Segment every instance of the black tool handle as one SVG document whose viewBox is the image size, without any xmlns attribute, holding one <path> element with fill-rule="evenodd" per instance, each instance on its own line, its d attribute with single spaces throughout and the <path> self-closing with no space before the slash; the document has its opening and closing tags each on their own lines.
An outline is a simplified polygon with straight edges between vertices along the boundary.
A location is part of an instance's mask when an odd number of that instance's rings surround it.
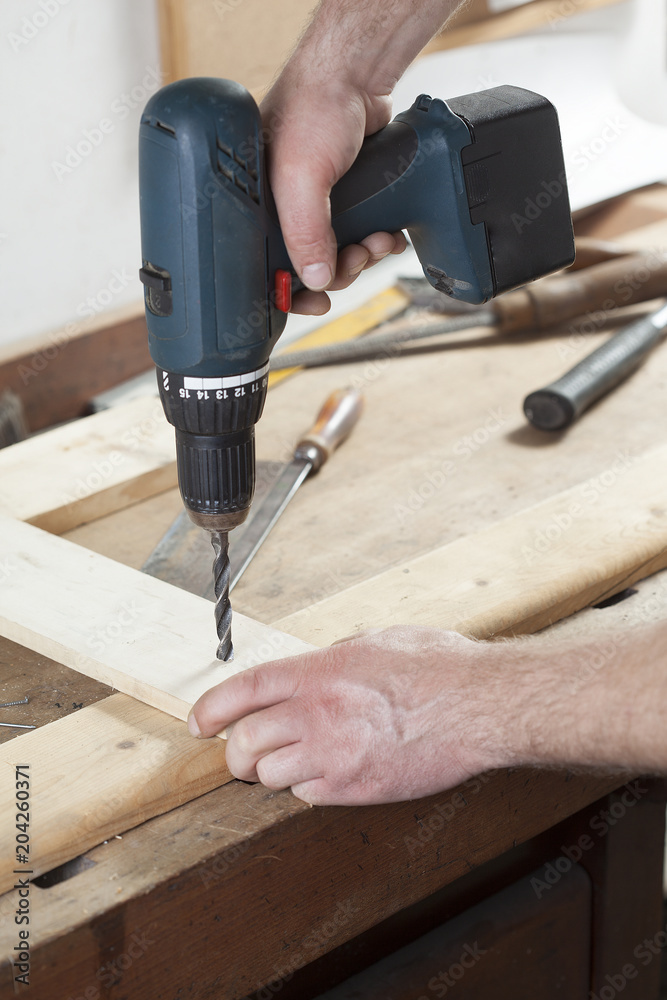
<svg viewBox="0 0 667 1000">
<path fill-rule="evenodd" d="M 644 358 L 660 339 L 667 326 L 667 306 L 663 306 L 660 310 L 633 323 L 612 337 L 556 381 L 547 386 L 528 395 L 524 401 L 524 413 L 531 424 L 542 430 L 561 430 L 573 423 L 585 409 L 620 382 L 641 363 Z"/>
</svg>

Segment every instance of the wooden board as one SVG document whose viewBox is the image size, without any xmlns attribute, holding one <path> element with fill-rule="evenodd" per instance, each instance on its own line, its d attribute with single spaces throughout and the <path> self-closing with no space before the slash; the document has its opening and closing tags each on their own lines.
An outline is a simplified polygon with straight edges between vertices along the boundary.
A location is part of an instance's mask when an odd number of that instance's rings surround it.
<svg viewBox="0 0 667 1000">
<path fill-rule="evenodd" d="M 219 954 L 231 931 L 235 936 L 221 970 L 232 982 L 234 969 L 252 969 L 248 990 L 258 984 L 257 955 L 278 955 L 285 944 L 277 928 L 290 927 L 293 945 L 338 912 L 337 901 L 349 897 L 346 887 L 354 882 L 357 910 L 348 928 L 350 937 L 410 902 L 421 898 L 590 803 L 620 783 L 614 776 L 506 771 L 496 773 L 476 794 L 465 796 L 465 806 L 446 828 L 446 858 L 441 833 L 432 836 L 428 821 L 460 798 L 452 790 L 419 802 L 360 809 L 311 809 L 291 796 L 238 782 L 219 789 L 94 849 L 77 876 L 33 897 L 34 917 L 35 987 L 37 1000 L 50 1000 L 54 977 L 59 976 L 58 987 L 80 997 L 79 985 L 95 980 L 95 971 L 126 949 L 108 930 L 132 931 L 166 915 L 156 937 L 160 962 L 150 965 L 140 986 L 123 981 L 133 996 L 153 998 L 158 980 L 174 985 L 183 981 L 183 962 L 164 969 L 164 955 L 183 947 L 179 914 L 197 911 L 208 948 Z M 667 604 L 667 573 L 638 585 L 639 594 L 623 604 L 601 610 L 588 609 L 556 626 L 560 633 L 589 638 L 595 622 L 602 633 L 627 617 L 626 607 L 642 620 L 664 617 Z M 15 896 L 0 897 L 0 955 L 9 954 L 14 944 L 12 929 Z M 317 881 L 305 910 L 302 890 L 304 869 Z M 229 898 L 234 900 L 238 919 L 229 924 L 225 916 Z M 556 835 L 555 847 L 576 842 L 577 834 Z M 206 963 L 211 983 L 218 972 Z M 404 850 L 419 837 L 417 851 Z M 149 741 L 135 749 L 149 754 Z M 100 953 L 100 937 L 107 943 L 107 951 Z M 9 974 L 0 986 L 12 984 Z M 272 957 L 265 962 L 270 976 Z M 84 744 L 79 759 L 87 758 Z M 358 852 L 363 835 L 363 856 Z M 61 947 L 76 940 L 76 947 Z"/>
<path fill-rule="evenodd" d="M 424 54 L 440 50 L 491 42 L 517 36 L 532 31 L 546 28 L 551 29 L 557 24 L 574 15 L 599 9 L 617 4 L 625 0 L 576 0 L 572 2 L 561 0 L 534 0 L 493 15 L 479 22 L 462 24 L 456 19 L 424 49 Z"/>
<path fill-rule="evenodd" d="M 176 478 L 174 431 L 165 418 L 159 398 L 145 398 L 57 428 L 0 451 L 0 513 L 20 519 L 55 533 L 62 532 L 175 486 Z"/>
<path fill-rule="evenodd" d="M 89 858 L 95 864 L 45 892 L 33 891 L 31 996 L 38 1000 L 84 996 L 85 986 L 98 987 L 97 970 L 109 968 L 136 938 L 148 937 L 151 946 L 123 971 L 120 995 L 137 1000 L 246 997 L 267 982 L 283 985 L 280 969 L 290 973 L 409 905 L 462 878 L 486 862 L 556 824 L 619 785 L 619 778 L 510 770 L 498 772 L 472 796 L 463 789 L 464 803 L 450 823 L 443 820 L 453 801 L 451 792 L 416 801 L 383 806 L 313 809 L 289 795 L 239 783 L 220 788 L 93 851 Z M 0 955 L 10 954 L 15 941 L 11 922 L 16 905 L 14 893 L 0 899 Z M 568 827 L 554 846 L 574 844 L 579 834 Z M 0 967 L 0 996 L 12 983 L 4 962 Z M 318 991 L 295 991 L 290 997 L 312 996 Z"/>
<path fill-rule="evenodd" d="M 0 573 L 0 634 L 135 697 L 114 696 L 4 744 L 5 775 L 0 790 L 0 843 L 11 843 L 13 783 L 8 775 L 20 755 L 40 775 L 39 802 L 38 871 L 46 871 L 111 835 L 227 781 L 231 776 L 225 767 L 223 741 L 213 741 L 214 748 L 204 753 L 183 727 L 162 713 L 184 721 L 194 700 L 219 681 L 254 664 L 310 649 L 306 643 L 239 615 L 234 616 L 235 661 L 226 665 L 215 659 L 213 604 L 32 526 L 0 515 L 0 536 L 3 540 Z M 3 854 L 0 864 L 0 892 L 11 884 L 12 860 Z M 134 790 L 135 770 L 141 787 Z"/>
<path fill-rule="evenodd" d="M 106 312 L 92 319 L 73 321 L 56 330 L 4 346 L 0 351 L 0 391 L 11 388 L 22 400 L 30 432 L 84 415 L 93 396 L 151 368 L 152 364 L 148 349 L 148 337 L 142 302 L 124 309 Z"/>
<path fill-rule="evenodd" d="M 554 483 L 579 475 L 584 459 L 589 464 L 595 460 L 600 470 L 604 469 L 610 442 L 618 441 L 621 430 L 623 442 L 636 447 L 647 436 L 651 435 L 651 419 L 655 427 L 655 415 L 650 419 L 650 411 L 636 403 L 650 399 L 652 381 L 662 378 L 659 353 L 637 377 L 639 381 L 625 387 L 611 401 L 612 405 L 601 413 L 596 412 L 574 429 L 568 440 L 559 442 L 559 460 L 550 478 L 545 472 L 553 460 L 553 450 L 546 446 L 540 450 L 535 443 L 511 436 L 518 432 L 510 421 L 509 428 L 510 436 L 502 435 L 497 439 L 502 445 L 499 455 L 494 455 L 489 469 L 486 463 L 490 453 L 484 444 L 470 459 L 468 467 L 462 462 L 459 467 L 463 480 L 470 473 L 470 489 L 474 485 L 479 494 L 483 480 L 492 481 L 494 469 L 506 465 L 518 488 L 519 495 L 514 497 L 514 501 L 525 503 L 529 485 L 537 493 L 548 494 L 554 487 Z M 488 387 L 481 386 L 471 378 L 475 353 L 474 349 L 461 351 L 462 365 L 457 365 L 454 355 L 447 359 L 447 364 L 439 384 L 434 359 L 407 359 L 401 365 L 401 377 L 390 381 L 388 371 L 373 370 L 370 375 L 364 375 L 365 367 L 352 368 L 353 373 L 358 371 L 374 391 L 375 420 L 384 425 L 386 444 L 384 455 L 393 462 L 397 452 L 397 438 L 393 430 L 391 435 L 387 435 L 386 428 L 391 426 L 391 406 L 397 412 L 396 399 L 400 399 L 400 388 L 405 385 L 405 376 L 417 386 L 424 386 L 424 377 L 429 371 L 437 376 L 430 382 L 438 389 L 439 399 L 443 394 L 443 386 L 458 386 L 465 397 L 468 408 L 464 413 L 457 407 L 458 425 L 449 426 L 453 410 L 446 405 L 438 427 L 434 428 L 435 440 L 444 433 L 447 446 L 461 439 L 462 432 L 469 430 L 472 434 L 480 422 L 477 414 L 484 416 L 490 403 Z M 340 371 L 311 373 L 302 377 L 309 382 L 299 394 L 294 394 L 288 384 L 277 391 L 276 404 L 277 412 L 282 410 L 282 418 L 274 421 L 269 414 L 259 427 L 267 428 L 263 446 L 272 458 L 280 454 L 291 434 L 292 422 L 296 432 L 303 429 L 311 415 L 313 401 L 323 396 L 325 379 L 341 379 Z M 319 498 L 327 499 L 327 503 L 319 512 L 326 520 L 329 530 L 337 539 L 346 538 L 345 545 L 358 543 L 353 533 L 338 534 L 332 512 L 351 508 L 349 486 L 353 483 L 355 503 L 361 486 L 368 486 L 364 478 L 373 467 L 373 462 L 378 456 L 369 451 L 369 442 L 359 437 L 359 443 L 364 445 L 356 459 L 361 460 L 356 478 L 346 481 L 340 470 L 332 465 L 330 479 L 321 481 L 322 486 L 317 499 L 308 500 L 313 511 L 319 507 Z M 289 601 L 302 603 L 300 587 L 310 586 L 308 573 L 304 574 L 300 554 L 292 551 L 290 560 L 286 558 L 282 578 L 264 574 L 263 579 L 279 592 L 286 578 L 290 583 Z M 493 376 L 494 405 L 499 379 L 512 377 L 516 383 L 515 357 L 521 346 L 496 344 L 498 350 L 489 359 L 485 373 Z M 567 342 L 568 333 L 562 341 L 555 339 L 540 345 L 533 345 L 530 350 L 530 372 L 547 374 L 557 357 L 556 349 L 560 342 Z M 454 490 L 443 490 L 442 494 L 452 493 L 448 505 L 457 504 L 465 515 L 466 525 L 473 523 L 477 512 L 471 509 L 470 495 L 461 497 L 459 479 Z M 321 530 L 316 519 L 311 518 L 310 526 L 304 523 L 303 512 L 295 509 L 299 532 L 307 541 L 320 536 Z M 411 460 L 418 458 L 416 444 L 418 440 L 414 426 L 409 426 L 400 445 L 404 449 L 411 447 Z M 486 508 L 483 514 L 487 520 L 494 517 L 501 506 L 496 485 L 492 501 L 482 495 Z M 407 546 L 392 548 L 378 536 L 379 551 L 383 552 L 383 558 L 400 559 Z M 400 499 L 415 480 L 411 475 L 409 467 L 402 466 L 399 473 Z M 319 582 L 328 579 L 328 567 L 322 562 L 322 553 L 315 545 L 314 558 L 318 562 L 315 579 Z M 429 519 L 444 523 L 448 521 L 447 515 L 427 505 L 425 512 Z M 358 507 L 358 516 L 365 518 L 365 511 L 378 509 L 367 497 L 365 502 Z M 409 545 L 429 545 L 428 539 L 413 532 L 414 537 L 407 538 Z M 529 461 L 519 462 L 522 447 L 533 448 Z M 331 492 L 331 485 L 341 479 L 341 487 L 346 487 L 346 494 Z M 386 396 L 388 411 L 378 412 L 377 404 L 382 396 Z M 522 350 L 522 376 L 528 371 L 526 352 Z M 338 588 L 345 584 L 345 577 L 338 575 L 333 581 Z M 85 759 L 88 751 L 84 742 L 79 747 L 81 759 Z M 281 544 L 280 551 L 286 555 L 291 552 L 290 545 Z M 251 582 L 252 591 L 258 592 L 257 576 Z M 529 479 L 522 479 L 522 470 L 527 464 Z M 292 571 L 296 563 L 301 568 L 298 577 Z M 206 634 L 211 635 L 212 622 L 206 623 Z M 110 532 L 108 540 L 115 554 L 113 536 Z M 89 584 L 90 595 L 94 593 L 95 581 Z M 368 572 L 370 567 L 362 561 L 362 571 Z M 498 355 L 508 359 L 498 366 Z M 430 452 L 425 458 L 431 463 L 434 456 Z M 602 426 L 607 430 L 607 435 L 599 435 Z M 394 534 L 391 524 L 382 526 Z M 318 490 L 318 485 L 311 484 L 309 490 Z M 419 363 L 421 371 L 417 374 L 415 360 Z M 390 509 L 394 498 L 389 494 Z M 382 485 L 383 493 L 387 492 L 386 485 Z M 395 468 L 390 470 L 397 479 Z M 378 482 L 370 485 L 381 488 Z M 104 534 L 104 527 L 100 526 L 100 533 Z M 503 397 L 498 401 L 505 405 Z"/>
<path fill-rule="evenodd" d="M 227 665 L 215 659 L 215 632 L 212 603 L 24 523 L 0 516 L 3 568 L 0 578 L 0 633 L 182 720 L 186 719 L 190 706 L 202 693 L 226 677 L 264 661 L 308 650 L 310 645 L 236 613 L 234 617 L 235 660 Z"/>
<path fill-rule="evenodd" d="M 619 470 L 593 503 L 584 504 L 592 483 L 570 491 L 517 516 L 312 607 L 281 624 L 320 643 L 364 626 L 389 624 L 401 620 L 447 626 L 483 637 L 505 631 L 527 631 L 557 619 L 633 578 L 633 574 L 645 575 L 667 562 L 667 448 L 662 447 Z M 3 579 L 0 583 L 0 632 L 184 720 L 194 699 L 219 680 L 251 664 L 311 648 L 299 641 L 235 614 L 236 661 L 228 667 L 212 659 L 212 604 L 21 522 L 0 517 L 0 531 L 6 539 Z M 82 760 L 94 755 L 101 727 L 81 722 L 106 709 L 103 702 L 56 724 Z M 517 573 L 516 556 L 551 525 L 561 525 L 559 541 Z M 60 798 L 40 807 L 42 814 L 56 807 L 45 826 L 58 828 Z M 201 781 L 219 783 L 227 778 L 215 760 L 215 773 L 201 773 Z M 85 830 L 88 846 L 105 835 L 93 825 Z M 117 830 L 126 827 L 130 807 L 121 802 Z M 110 783 L 94 781 L 93 788 L 108 797 Z M 608 560 L 600 560 L 598 549 L 611 548 Z M 24 735 L 18 745 L 26 748 L 31 734 Z M 156 805 L 152 799 L 141 804 L 147 811 Z M 91 802 L 89 785 L 83 794 Z M 80 848 L 75 836 L 70 848 Z M 62 845 L 56 840 L 56 858 Z M 569 515 L 570 524 L 558 520 Z"/>
<path fill-rule="evenodd" d="M 667 565 L 667 446 L 633 459 L 621 455 L 606 472 L 533 508 L 352 588 L 283 620 L 281 627 L 322 645 L 360 627 L 391 625 L 398 620 L 451 627 L 480 637 L 538 629 Z M 236 613 L 234 622 L 237 657 L 230 666 L 213 659 L 212 604 L 24 523 L 0 516 L 4 560 L 0 586 L 0 629 L 7 638 L 20 642 L 182 719 L 195 699 L 217 681 L 252 664 L 306 650 L 304 643 Z"/>
<path fill-rule="evenodd" d="M 26 703 L 1 710 L 0 721 L 41 727 L 74 713 L 111 695 L 113 691 L 109 686 L 80 674 L 61 664 L 0 636 L 0 705 L 28 699 Z M 9 727 L 0 727 L 0 745 L 22 735 L 29 735 L 26 731 Z"/>
<path fill-rule="evenodd" d="M 531 508 L 377 576 L 279 621 L 275 626 L 321 645 L 364 628 L 406 623 L 448 627 L 479 638 L 533 632 L 627 587 L 633 582 L 667 566 L 667 445 L 636 458 L 622 453 L 604 472 Z"/>
<path fill-rule="evenodd" d="M 13 869 L 30 868 L 35 878 L 100 843 L 230 780 L 232 776 L 226 766 L 223 742 L 219 740 L 194 741 L 181 722 L 123 694 L 115 694 L 78 712 L 23 735 L 0 747 L 0 882 L 0 894 L 11 888 L 16 879 Z M 30 826 L 30 863 L 24 866 L 16 862 L 13 846 L 15 842 L 15 767 L 24 763 L 32 788 L 33 814 Z"/>
</svg>

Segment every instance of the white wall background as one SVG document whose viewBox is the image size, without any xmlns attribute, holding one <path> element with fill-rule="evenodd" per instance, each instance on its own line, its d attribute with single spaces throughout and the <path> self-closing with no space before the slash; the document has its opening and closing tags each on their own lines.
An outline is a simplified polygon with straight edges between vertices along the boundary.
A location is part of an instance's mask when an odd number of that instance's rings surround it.
<svg viewBox="0 0 667 1000">
<path fill-rule="evenodd" d="M 155 0 L 0 0 L 0 347 L 39 333 L 50 333 L 69 323 L 83 324 L 94 313 L 142 300 L 137 275 L 140 260 L 136 150 L 139 118 L 144 102 L 159 83 L 159 56 Z M 618 40 L 608 69 L 618 95 L 634 114 L 655 125 L 667 125 L 667 0 L 627 0 L 619 6 L 563 20 L 542 35 L 577 34 L 579 47 L 602 28 Z M 333 314 L 346 311 L 392 280 L 384 268 L 371 271 L 335 304 Z M 582 72 L 582 59 L 574 59 L 574 50 L 560 65 L 559 82 Z M 285 343 L 312 326 L 312 320 L 290 318 Z M 452 81 L 451 94 L 479 88 L 480 62 L 471 85 Z M 404 271 L 408 262 L 392 258 L 390 264 Z M 565 12 L 577 5 L 577 0 L 562 0 Z M 639 158 L 646 152 L 641 142 L 632 148 Z M 539 80 L 529 81 L 539 91 Z M 406 106 L 415 96 L 412 88 Z"/>
<path fill-rule="evenodd" d="M 148 95 L 159 86 L 160 77 L 155 0 L 2 0 L 0 15 L 0 345 L 74 321 L 79 323 L 97 311 L 141 300 L 137 271 L 140 263 L 136 153 L 139 117 Z M 105 119 L 106 133 L 98 128 Z"/>
</svg>

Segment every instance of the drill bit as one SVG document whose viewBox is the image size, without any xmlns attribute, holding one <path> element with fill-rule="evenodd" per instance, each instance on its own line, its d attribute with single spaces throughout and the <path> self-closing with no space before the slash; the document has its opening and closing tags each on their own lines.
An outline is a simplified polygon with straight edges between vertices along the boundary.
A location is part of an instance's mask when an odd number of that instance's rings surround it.
<svg viewBox="0 0 667 1000">
<path fill-rule="evenodd" d="M 213 566 L 214 582 L 214 589 L 216 600 L 215 613 L 216 625 L 219 643 L 216 655 L 218 659 L 225 661 L 233 660 L 233 648 L 231 634 L 232 609 L 229 597 L 230 581 L 231 574 L 229 556 L 228 532 L 211 532 L 211 539 L 215 554 Z"/>
</svg>

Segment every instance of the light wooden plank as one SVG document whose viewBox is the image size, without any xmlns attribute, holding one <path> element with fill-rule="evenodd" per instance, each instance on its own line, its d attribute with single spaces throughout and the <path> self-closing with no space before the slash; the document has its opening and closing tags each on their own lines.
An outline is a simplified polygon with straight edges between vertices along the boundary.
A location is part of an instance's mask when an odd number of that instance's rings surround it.
<svg viewBox="0 0 667 1000">
<path fill-rule="evenodd" d="M 80 711 L 21 736 L 0 746 L 0 867 L 0 894 L 12 887 L 16 879 L 14 869 L 31 869 L 34 877 L 64 863 L 103 841 L 227 782 L 232 777 L 226 766 L 223 743 L 218 740 L 194 741 L 182 723 L 126 695 L 118 693 Z M 31 784 L 30 853 L 28 865 L 15 862 L 15 765 L 27 764 Z"/>
<path fill-rule="evenodd" d="M 637 457 L 620 451 L 616 460 L 598 475 L 535 506 L 367 580 L 275 623 L 276 627 L 322 646 L 360 629 L 403 623 L 421 624 L 450 628 L 479 638 L 536 631 L 667 566 L 667 446 L 662 446 Z"/>
<path fill-rule="evenodd" d="M 569 3 L 562 0 L 535 0 L 498 13 L 480 22 L 467 24 L 457 25 L 455 21 L 427 45 L 423 52 L 425 54 L 435 51 L 470 45 L 484 44 L 521 35 L 531 31 L 548 28 L 549 29 L 575 15 L 596 10 L 623 2 L 623 0 L 577 0 Z"/>
<path fill-rule="evenodd" d="M 34 871 L 44 872 L 105 839 L 229 780 L 221 740 L 203 754 L 182 725 L 167 716 L 185 721 L 192 702 L 217 682 L 254 664 L 310 649 L 308 644 L 240 615 L 234 614 L 235 661 L 227 665 L 215 659 L 213 604 L 23 522 L 0 515 L 0 633 L 124 692 L 124 696 L 114 696 L 3 745 L 0 761 L 5 772 L 0 795 L 1 822 L 0 843 L 13 845 L 11 796 L 14 788 L 11 771 L 16 762 L 28 762 L 35 780 Z M 13 853 L 0 856 L 0 892 L 12 885 Z"/>
<path fill-rule="evenodd" d="M 147 398 L 67 424 L 0 451 L 0 513 L 22 520 L 56 533 L 60 533 L 173 487 L 176 483 L 174 431 L 165 419 L 159 398 Z"/>
<path fill-rule="evenodd" d="M 186 719 L 190 706 L 202 693 L 226 677 L 261 662 L 311 649 L 302 641 L 236 613 L 233 622 L 235 653 L 234 662 L 223 664 L 215 658 L 216 639 L 212 603 L 27 524 L 0 515 L 1 561 L 0 582 L 0 634 L 20 643 L 180 719 Z"/>
</svg>

